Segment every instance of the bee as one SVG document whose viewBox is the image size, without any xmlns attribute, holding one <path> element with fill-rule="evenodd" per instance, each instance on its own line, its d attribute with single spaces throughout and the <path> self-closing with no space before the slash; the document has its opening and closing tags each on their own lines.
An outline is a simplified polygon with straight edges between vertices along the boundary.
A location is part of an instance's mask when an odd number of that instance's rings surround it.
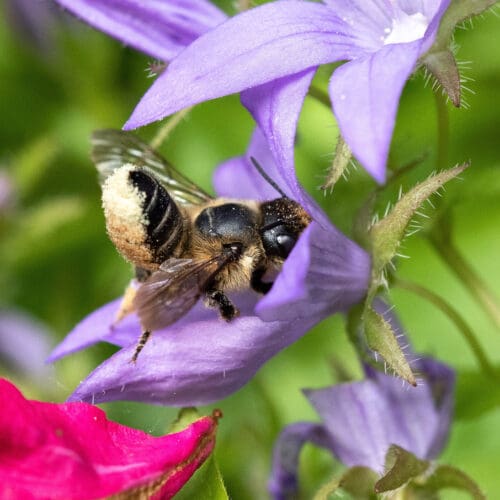
<svg viewBox="0 0 500 500">
<path fill-rule="evenodd" d="M 254 164 L 261 174 L 281 195 L 277 199 L 263 202 L 253 200 L 214 198 L 184 176 L 147 144 L 131 133 L 119 130 L 107 129 L 94 132 L 92 136 L 92 158 L 99 172 L 107 233 L 120 254 L 135 267 L 139 286 L 127 290 L 119 312 L 119 318 L 133 311 L 137 313 L 143 330 L 132 359 L 134 363 L 152 332 L 169 326 L 181 318 L 203 297 L 208 307 L 217 309 L 222 319 L 230 321 L 240 312 L 225 293 L 250 288 L 265 295 L 273 284 L 263 279 L 270 270 L 278 271 L 311 219 L 302 206 L 288 197 L 265 173 L 253 157 Z"/>
</svg>

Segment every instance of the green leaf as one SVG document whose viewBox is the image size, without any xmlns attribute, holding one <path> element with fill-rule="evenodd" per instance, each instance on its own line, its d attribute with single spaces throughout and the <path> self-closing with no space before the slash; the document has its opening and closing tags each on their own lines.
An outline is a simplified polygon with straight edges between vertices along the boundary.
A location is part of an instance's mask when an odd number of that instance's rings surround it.
<svg viewBox="0 0 500 500">
<path fill-rule="evenodd" d="M 217 464 L 215 459 L 212 454 L 180 491 L 175 496 L 175 500 L 190 500 L 198 498 L 205 500 L 230 500 Z"/>
<path fill-rule="evenodd" d="M 474 500 L 484 500 L 486 497 L 477 484 L 466 474 L 457 468 L 447 465 L 438 465 L 432 474 L 427 477 L 423 483 L 415 482 L 415 489 L 433 493 L 445 488 L 451 488 L 461 490 L 469 493 Z"/>
<path fill-rule="evenodd" d="M 369 348 L 380 354 L 396 374 L 412 385 L 416 387 L 416 381 L 413 373 L 397 341 L 391 326 L 383 317 L 370 307 L 366 307 L 363 317 L 366 336 Z"/>
<path fill-rule="evenodd" d="M 380 283 L 380 276 L 384 268 L 394 257 L 406 233 L 408 225 L 422 203 L 441 188 L 446 182 L 452 179 L 464 171 L 468 164 L 464 164 L 431 176 L 411 189 L 408 193 L 404 194 L 389 213 L 381 220 L 372 226 L 370 233 L 373 259 L 373 277 L 372 284 L 377 287 Z"/>
<path fill-rule="evenodd" d="M 391 445 L 386 455 L 386 473 L 375 485 L 375 491 L 378 493 L 394 490 L 404 485 L 412 479 L 417 477 L 424 473 L 430 465 L 428 461 L 420 460 L 411 453 L 396 445 Z"/>
</svg>

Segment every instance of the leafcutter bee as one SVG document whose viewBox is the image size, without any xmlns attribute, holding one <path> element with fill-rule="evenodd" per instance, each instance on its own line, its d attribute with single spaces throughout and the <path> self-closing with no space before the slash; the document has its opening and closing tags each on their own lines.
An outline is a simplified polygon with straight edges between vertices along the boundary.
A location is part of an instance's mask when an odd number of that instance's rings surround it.
<svg viewBox="0 0 500 500">
<path fill-rule="evenodd" d="M 251 200 L 214 198 L 186 178 L 149 146 L 131 133 L 110 129 L 97 131 L 92 135 L 92 158 L 100 174 L 103 205 L 108 235 L 122 256 L 135 266 L 139 288 L 129 288 L 122 304 L 120 316 L 132 311 L 137 312 L 143 331 L 132 359 L 134 362 L 153 331 L 164 328 L 182 318 L 202 296 L 207 306 L 218 309 L 221 317 L 228 322 L 238 315 L 238 311 L 225 292 L 251 288 L 260 293 L 267 293 L 273 284 L 263 279 L 269 269 L 278 269 L 289 254 L 301 233 L 312 219 L 299 204 L 287 197 L 253 160 L 260 173 L 282 195 L 274 200 L 262 202 Z"/>
</svg>

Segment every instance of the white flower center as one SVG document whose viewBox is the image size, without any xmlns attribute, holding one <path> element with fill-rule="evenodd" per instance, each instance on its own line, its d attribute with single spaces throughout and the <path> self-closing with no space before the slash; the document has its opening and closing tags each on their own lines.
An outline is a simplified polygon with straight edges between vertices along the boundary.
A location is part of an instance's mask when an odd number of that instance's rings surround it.
<svg viewBox="0 0 500 500">
<path fill-rule="evenodd" d="M 409 15 L 401 11 L 400 10 L 398 17 L 392 21 L 392 29 L 386 28 L 387 35 L 384 39 L 384 45 L 411 42 L 418 39 L 423 38 L 424 35 L 429 23 L 428 19 L 421 13 L 417 13 Z"/>
</svg>

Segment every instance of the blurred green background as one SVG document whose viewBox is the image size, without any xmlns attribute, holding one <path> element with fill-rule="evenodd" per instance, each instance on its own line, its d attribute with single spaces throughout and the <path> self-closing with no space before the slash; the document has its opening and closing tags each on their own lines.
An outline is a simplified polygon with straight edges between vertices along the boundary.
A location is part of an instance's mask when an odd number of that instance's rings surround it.
<svg viewBox="0 0 500 500">
<path fill-rule="evenodd" d="M 9 17 L 11 3 L 4 3 L 0 28 L 0 173 L 12 185 L 10 194 L 0 213 L 0 308 L 25 312 L 49 327 L 51 346 L 56 344 L 88 313 L 121 294 L 131 275 L 130 267 L 120 258 L 106 236 L 95 169 L 89 159 L 89 134 L 96 128 L 121 127 L 152 80 L 147 78 L 148 58 L 56 11 L 40 19 L 38 39 Z M 500 231 L 500 157 L 499 152 L 500 20 L 489 12 L 464 30 L 457 30 L 458 60 L 466 61 L 467 109 L 447 107 L 450 125 L 449 160 L 440 169 L 471 159 L 472 167 L 446 190 L 443 203 L 456 246 L 500 302 Z M 300 420 L 318 420 L 299 389 L 329 385 L 336 380 L 338 363 L 356 376 L 360 370 L 345 334 L 342 316 L 328 319 L 266 365 L 246 387 L 215 406 L 224 411 L 216 453 L 230 494 L 239 500 L 264 497 L 273 443 L 283 425 Z M 492 499 L 500 495 L 500 383 L 483 375 L 460 332 L 438 308 L 405 290 L 394 288 L 390 293 L 415 349 L 446 361 L 459 372 L 456 420 L 441 462 L 456 465 L 471 475 Z M 244 151 L 254 124 L 236 96 L 199 105 L 178 125 L 160 151 L 204 189 L 211 190 L 211 172 L 219 162 Z M 330 111 L 309 96 L 302 111 L 296 157 L 299 177 L 343 231 L 350 234 L 354 214 L 375 185 L 359 166 L 326 197 L 318 190 L 332 156 L 338 132 Z M 426 238 L 432 223 L 425 221 L 425 230 L 405 240 L 404 253 L 412 258 L 397 261 L 397 275 L 430 288 L 451 303 L 470 325 L 493 363 L 500 365 L 500 332 Z M 395 169 L 419 157 L 424 160 L 384 194 L 380 208 L 396 199 L 400 183 L 406 189 L 436 169 L 437 133 L 435 96 L 420 72 L 405 86 L 389 161 Z M 16 381 L 29 397 L 62 402 L 93 368 L 115 351 L 112 346 L 100 345 L 64 359 L 43 379 L 15 369 L 3 358 L 0 373 Z M 177 410 L 132 403 L 103 404 L 112 419 L 156 433 L 163 433 Z M 301 462 L 301 482 L 304 499 L 340 467 L 327 453 L 306 445 Z M 1 331 L 10 343 L 23 351 L 14 331 Z M 332 68 L 321 68 L 315 84 L 324 85 Z M 141 137 L 152 139 L 158 124 L 139 130 Z M 231 13 L 231 2 L 218 2 Z M 427 206 L 424 212 L 432 217 L 434 210 Z M 456 492 L 448 498 L 462 498 Z"/>
</svg>

